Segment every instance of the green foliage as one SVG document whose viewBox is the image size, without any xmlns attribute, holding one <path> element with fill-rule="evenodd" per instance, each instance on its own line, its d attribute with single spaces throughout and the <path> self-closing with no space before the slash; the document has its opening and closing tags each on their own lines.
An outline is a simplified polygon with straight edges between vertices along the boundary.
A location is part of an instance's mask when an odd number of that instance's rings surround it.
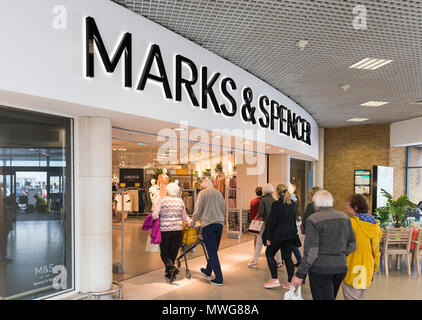
<svg viewBox="0 0 422 320">
<path fill-rule="evenodd" d="M 395 200 L 393 199 L 392 195 L 385 190 L 381 189 L 381 194 L 387 198 L 387 202 L 386 206 L 375 209 L 375 217 L 380 221 L 380 225 L 383 226 L 389 222 L 394 221 L 396 226 L 403 226 L 407 219 L 407 207 L 413 208 L 413 209 L 417 208 L 417 205 L 410 201 L 407 195 L 403 195 Z"/>
<path fill-rule="evenodd" d="M 198 173 L 200 173 L 196 170 L 193 171 L 193 176 L 198 176 Z"/>
<path fill-rule="evenodd" d="M 207 177 L 211 177 L 211 168 L 209 168 L 205 169 L 202 173 L 202 175 Z"/>
<path fill-rule="evenodd" d="M 213 170 L 217 173 L 219 173 L 223 171 L 223 167 L 222 162 L 218 162 L 216 165 L 215 169 Z"/>
</svg>

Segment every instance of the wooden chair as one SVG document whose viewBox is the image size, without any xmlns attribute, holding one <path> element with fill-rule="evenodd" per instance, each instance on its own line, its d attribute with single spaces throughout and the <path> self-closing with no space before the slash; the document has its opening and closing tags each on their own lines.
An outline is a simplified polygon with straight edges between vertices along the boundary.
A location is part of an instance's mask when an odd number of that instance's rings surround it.
<svg viewBox="0 0 422 320">
<path fill-rule="evenodd" d="M 411 275 L 411 256 L 412 254 L 410 250 L 412 229 L 387 229 L 386 235 L 383 248 L 383 252 L 385 272 L 388 277 L 389 272 L 388 261 L 390 256 L 395 255 L 397 256 L 397 269 L 400 270 L 401 255 L 405 255 L 407 259 L 407 267 L 408 275 Z"/>
<path fill-rule="evenodd" d="M 416 240 L 412 240 L 412 244 L 413 242 L 416 246 L 413 252 L 413 262 L 416 266 L 416 268 L 418 276 L 422 275 L 421 274 L 420 267 L 422 253 L 422 249 L 420 249 L 420 247 L 422 244 L 422 229 L 419 229 L 419 231 Z"/>
</svg>

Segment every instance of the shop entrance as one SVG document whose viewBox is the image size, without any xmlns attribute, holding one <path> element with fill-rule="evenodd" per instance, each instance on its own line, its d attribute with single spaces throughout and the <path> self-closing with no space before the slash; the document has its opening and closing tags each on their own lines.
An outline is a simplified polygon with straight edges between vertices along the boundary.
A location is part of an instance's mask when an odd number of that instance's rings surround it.
<svg viewBox="0 0 422 320">
<path fill-rule="evenodd" d="M 213 153 L 196 152 L 185 157 L 180 156 L 180 149 L 165 150 L 161 148 L 165 142 L 159 142 L 156 136 L 136 131 L 113 128 L 113 175 L 112 187 L 114 191 L 113 208 L 113 252 L 114 280 L 120 281 L 162 268 L 163 264 L 159 254 L 145 251 L 148 232 L 142 231 L 141 227 L 146 217 L 151 212 L 153 192 L 151 186 L 160 184 L 160 176 L 165 169 L 170 182 L 177 182 L 181 188 L 180 196 L 184 201 L 188 216 L 193 216 L 196 199 L 200 189 L 201 180 L 205 177 L 209 177 L 213 182 L 220 181 L 218 189 L 224 194 L 229 207 L 236 207 L 236 201 L 240 202 L 239 197 L 231 187 L 236 187 L 236 165 L 233 152 L 226 150 L 222 152 L 217 156 Z M 246 209 L 243 215 L 247 218 L 243 223 L 243 232 L 240 238 L 228 237 L 227 226 L 224 227 L 220 248 L 226 248 L 254 238 L 252 234 L 247 233 L 248 213 Z M 118 194 L 119 189 L 125 193 L 124 201 L 127 205 L 123 212 L 124 224 L 124 233 L 122 233 L 122 196 Z M 196 250 L 188 254 L 189 259 L 203 255 L 203 250 L 199 245 Z M 122 258 L 122 237 L 124 237 L 124 259 L 123 272 L 119 273 L 118 266 Z M 177 156 L 166 164 L 162 164 L 159 160 L 165 157 L 171 157 L 174 152 Z"/>
</svg>

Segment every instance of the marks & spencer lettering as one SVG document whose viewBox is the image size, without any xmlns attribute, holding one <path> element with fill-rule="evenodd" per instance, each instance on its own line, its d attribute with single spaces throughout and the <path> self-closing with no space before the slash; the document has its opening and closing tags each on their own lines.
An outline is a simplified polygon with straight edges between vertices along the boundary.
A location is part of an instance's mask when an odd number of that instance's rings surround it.
<svg viewBox="0 0 422 320">
<path fill-rule="evenodd" d="M 233 78 L 222 76 L 220 72 L 209 72 L 208 66 L 202 66 L 198 69 L 197 65 L 190 59 L 179 54 L 174 57 L 175 74 L 172 80 L 168 78 L 162 53 L 158 44 L 152 44 L 148 50 L 146 60 L 142 68 L 140 78 L 135 90 L 141 91 L 146 90 L 149 82 L 155 82 L 162 86 L 165 98 L 180 102 L 183 98 L 182 93 L 183 87 L 186 92 L 192 106 L 204 109 L 209 107 L 208 102 L 211 101 L 211 106 L 217 114 L 222 114 L 228 118 L 240 116 L 244 122 L 276 132 L 276 123 L 278 123 L 278 133 L 311 145 L 311 124 L 303 118 L 277 102 L 264 95 L 256 96 L 250 87 L 241 88 L 242 101 L 236 101 L 234 92 L 240 89 Z M 124 65 L 124 72 L 123 87 L 128 88 L 133 88 L 132 69 L 132 34 L 128 32 L 124 33 L 111 59 L 108 54 L 94 18 L 86 16 L 85 20 L 86 28 L 86 50 L 85 54 L 86 62 L 86 77 L 94 78 L 94 53 L 97 48 L 105 69 L 109 73 L 114 73 L 118 63 L 122 58 Z M 215 91 L 218 87 L 225 101 L 218 101 Z M 181 69 L 190 69 L 190 76 L 185 78 Z M 199 86 L 200 98 L 197 97 L 194 90 L 195 86 Z M 158 75 L 152 73 L 153 65 L 157 65 Z M 173 93 L 169 82 L 174 81 L 175 92 Z"/>
</svg>

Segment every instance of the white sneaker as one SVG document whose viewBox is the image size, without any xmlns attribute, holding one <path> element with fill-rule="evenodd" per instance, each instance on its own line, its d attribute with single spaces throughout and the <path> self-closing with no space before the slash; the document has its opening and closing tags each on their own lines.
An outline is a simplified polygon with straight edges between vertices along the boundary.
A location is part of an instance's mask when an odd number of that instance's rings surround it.
<svg viewBox="0 0 422 320">
<path fill-rule="evenodd" d="M 271 288 L 280 287 L 280 283 L 278 279 L 274 281 L 271 280 L 268 282 L 264 284 L 264 288 L 268 288 L 267 289 Z"/>
<path fill-rule="evenodd" d="M 257 266 L 257 264 L 253 262 L 250 262 L 248 265 L 249 268 L 256 268 Z"/>
</svg>

